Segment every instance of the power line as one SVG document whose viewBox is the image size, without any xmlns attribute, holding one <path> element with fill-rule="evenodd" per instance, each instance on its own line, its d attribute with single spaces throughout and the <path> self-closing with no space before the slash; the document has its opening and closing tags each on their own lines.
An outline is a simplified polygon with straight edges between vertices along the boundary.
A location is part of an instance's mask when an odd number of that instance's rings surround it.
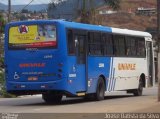
<svg viewBox="0 0 160 119">
<path fill-rule="evenodd" d="M 21 13 L 23 9 L 24 9 L 30 5 L 34 0 L 31 0 L 28 4 L 23 7 L 19 12 Z"/>
<path fill-rule="evenodd" d="M 8 0 L 8 22 L 10 22 L 11 18 L 11 0 Z"/>
</svg>

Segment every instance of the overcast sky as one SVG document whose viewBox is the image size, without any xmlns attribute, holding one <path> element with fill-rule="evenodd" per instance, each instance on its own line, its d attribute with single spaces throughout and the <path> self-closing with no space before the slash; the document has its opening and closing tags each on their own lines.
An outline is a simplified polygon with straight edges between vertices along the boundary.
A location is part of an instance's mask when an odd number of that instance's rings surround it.
<svg viewBox="0 0 160 119">
<path fill-rule="evenodd" d="M 32 0 L 11 0 L 12 5 L 24 5 L 25 3 L 25 5 L 32 1 Z M 34 1 L 30 4 L 47 4 L 52 0 L 33 0 Z M 0 0 L 0 3 L 2 3 L 6 5 L 8 4 L 8 0 Z"/>
</svg>

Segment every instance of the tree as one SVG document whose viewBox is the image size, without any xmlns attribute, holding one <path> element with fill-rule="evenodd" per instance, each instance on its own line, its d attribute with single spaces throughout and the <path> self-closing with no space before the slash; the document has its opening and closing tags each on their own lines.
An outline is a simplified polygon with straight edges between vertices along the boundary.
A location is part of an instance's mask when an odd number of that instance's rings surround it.
<svg viewBox="0 0 160 119">
<path fill-rule="evenodd" d="M 85 23 L 91 23 L 95 24 L 95 17 L 96 9 L 95 11 L 94 1 L 96 0 L 83 0 L 82 3 L 82 8 L 80 14 L 81 12 L 80 16 L 81 16 L 80 22 Z M 120 7 L 120 0 L 104 0 L 104 1 L 106 4 L 107 5 L 114 9 L 115 10 L 119 9 Z M 89 5 L 90 3 L 90 9 L 87 9 L 87 1 Z"/>
<path fill-rule="evenodd" d="M 106 4 L 115 10 L 118 10 L 120 7 L 120 0 L 105 0 Z"/>
<path fill-rule="evenodd" d="M 48 16 L 52 16 L 49 14 L 53 12 L 50 12 L 56 8 L 56 3 L 55 5 L 54 0 L 50 0 L 52 1 L 48 4 L 48 10 L 47 8 L 48 14 Z"/>
<path fill-rule="evenodd" d="M 22 9 L 21 13 L 29 13 L 28 9 Z"/>
<path fill-rule="evenodd" d="M 0 37 L 2 33 L 3 35 L 5 26 L 5 21 L 1 13 L 0 16 Z"/>
</svg>

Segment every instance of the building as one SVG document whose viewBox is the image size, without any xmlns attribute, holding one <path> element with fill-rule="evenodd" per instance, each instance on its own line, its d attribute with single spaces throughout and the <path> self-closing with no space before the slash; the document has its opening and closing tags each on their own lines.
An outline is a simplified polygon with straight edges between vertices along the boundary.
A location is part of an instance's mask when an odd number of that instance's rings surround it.
<svg viewBox="0 0 160 119">
<path fill-rule="evenodd" d="M 141 15 L 155 15 L 157 13 L 156 10 L 157 12 L 156 8 L 149 8 L 139 7 L 138 9 L 137 7 L 136 14 Z"/>
</svg>

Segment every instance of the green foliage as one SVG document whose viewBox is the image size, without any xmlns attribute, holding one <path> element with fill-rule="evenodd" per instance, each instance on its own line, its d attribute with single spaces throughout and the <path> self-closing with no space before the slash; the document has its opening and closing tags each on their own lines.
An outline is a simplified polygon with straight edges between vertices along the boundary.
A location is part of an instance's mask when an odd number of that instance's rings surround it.
<svg viewBox="0 0 160 119">
<path fill-rule="evenodd" d="M 0 13 L 0 34 L 5 32 L 4 31 L 4 30 L 6 22 L 5 21 L 2 15 Z"/>
<path fill-rule="evenodd" d="M 95 15 L 96 11 L 96 7 L 95 9 L 93 5 L 94 1 L 95 0 L 83 0 L 82 3 L 83 1 L 82 8 L 82 9 L 80 13 L 81 17 L 80 22 L 85 23 L 87 23 L 96 24 Z M 120 7 L 120 2 L 122 1 L 118 0 L 105 0 L 106 4 L 107 5 L 113 9 L 114 10 L 118 10 Z M 87 5 L 86 6 L 87 2 L 89 2 L 91 6 L 91 9 L 90 10 L 86 10 L 87 8 L 86 9 Z"/>
<path fill-rule="evenodd" d="M 119 9 L 120 7 L 120 0 L 105 0 L 108 6 L 109 6 L 115 10 Z"/>
<path fill-rule="evenodd" d="M 0 97 L 8 98 L 17 97 L 13 95 L 6 92 L 5 83 L 4 70 L 5 69 L 0 68 Z M 2 58 L 1 57 L 0 61 L 3 65 L 4 62 L 4 59 Z"/>
</svg>

